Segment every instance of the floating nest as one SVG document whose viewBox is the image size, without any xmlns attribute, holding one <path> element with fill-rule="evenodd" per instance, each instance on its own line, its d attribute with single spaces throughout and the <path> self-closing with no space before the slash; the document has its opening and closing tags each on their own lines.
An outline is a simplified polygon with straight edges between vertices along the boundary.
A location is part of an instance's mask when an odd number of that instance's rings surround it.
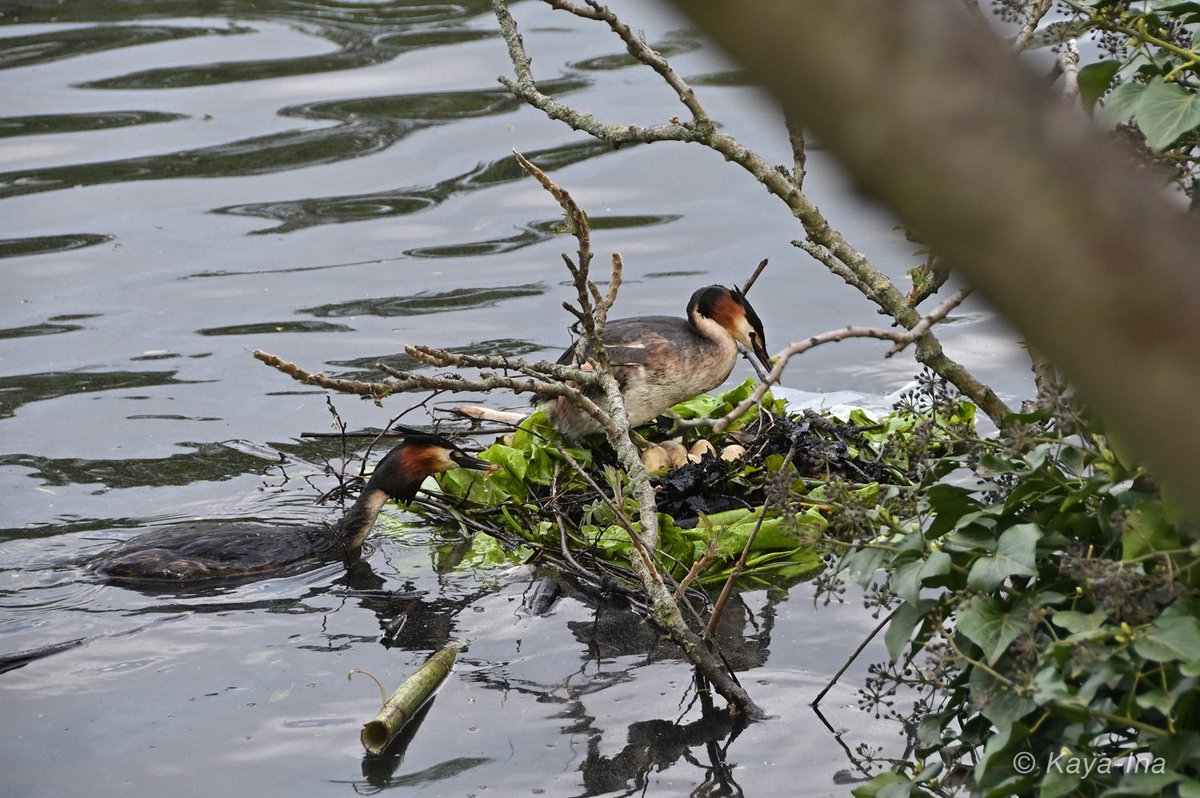
<svg viewBox="0 0 1200 798">
<path fill-rule="evenodd" d="M 673 467 L 652 475 L 660 517 L 659 571 L 677 581 L 703 586 L 725 581 L 745 548 L 748 556 L 738 582 L 741 588 L 766 587 L 784 589 L 821 571 L 828 543 L 824 532 L 840 511 L 835 497 L 850 491 L 869 497 L 885 487 L 907 488 L 915 483 L 913 444 L 929 446 L 931 426 L 973 423 L 973 406 L 956 402 L 952 409 L 907 407 L 877 418 L 859 409 L 837 416 L 808 410 L 793 412 L 769 395 L 724 434 L 714 435 L 710 429 L 690 427 L 672 440 L 673 418 L 639 431 L 650 441 L 685 453 Z M 502 550 L 509 559 L 551 564 L 597 589 L 637 596 L 641 592 L 628 566 L 635 552 L 629 533 L 638 534 L 637 503 L 630 495 L 628 480 L 606 443 L 587 448 L 568 444 L 550 428 L 543 414 L 538 412 L 478 454 L 501 467 L 491 476 L 461 469 L 438 475 L 444 501 L 425 511 L 440 520 L 455 522 L 475 537 L 466 562 L 494 563 Z M 724 394 L 699 396 L 673 409 L 679 418 L 721 417 L 756 387 L 749 381 Z"/>
</svg>

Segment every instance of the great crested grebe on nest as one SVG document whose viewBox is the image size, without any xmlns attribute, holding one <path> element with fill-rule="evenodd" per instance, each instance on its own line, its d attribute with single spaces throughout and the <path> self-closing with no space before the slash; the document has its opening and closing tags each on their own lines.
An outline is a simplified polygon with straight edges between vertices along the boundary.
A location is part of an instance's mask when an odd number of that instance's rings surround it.
<svg viewBox="0 0 1200 798">
<path fill-rule="evenodd" d="M 734 368 L 740 347 L 748 350 L 768 371 L 772 368 L 761 321 L 740 290 L 713 285 L 695 291 L 687 304 L 687 318 L 653 315 L 611 320 L 604 328 L 602 341 L 621 390 L 631 428 L 647 423 L 676 404 L 722 385 Z M 596 421 L 564 397 L 556 397 L 543 405 L 552 426 L 571 439 L 601 431 Z M 577 359 L 574 345 L 557 362 L 567 365 Z M 586 362 L 590 352 L 584 351 L 578 361 Z"/>
<path fill-rule="evenodd" d="M 741 291 L 713 284 L 695 291 L 688 302 L 685 318 L 655 315 L 610 320 L 603 329 L 602 341 L 622 393 L 631 428 L 654 420 L 674 405 L 720 386 L 733 370 L 740 348 L 752 354 L 768 371 L 772 368 L 761 321 Z M 598 423 L 566 397 L 534 397 L 546 413 L 552 427 L 571 440 L 602 431 Z M 515 422 L 523 416 L 466 405 L 456 410 L 465 416 Z M 584 351 L 577 357 L 577 344 L 569 348 L 558 360 L 559 364 L 586 363 L 590 352 Z M 588 397 L 599 400 L 600 389 L 587 389 Z"/>
<path fill-rule="evenodd" d="M 432 474 L 460 467 L 491 472 L 495 465 L 471 456 L 441 436 L 407 431 L 404 440 L 382 457 L 356 501 L 337 523 L 298 527 L 246 522 L 197 521 L 168 526 L 141 534 L 88 560 L 87 568 L 113 580 L 139 582 L 176 582 L 266 576 L 282 572 L 298 572 L 332 560 L 356 557 L 388 499 L 410 503 L 425 479 Z"/>
</svg>

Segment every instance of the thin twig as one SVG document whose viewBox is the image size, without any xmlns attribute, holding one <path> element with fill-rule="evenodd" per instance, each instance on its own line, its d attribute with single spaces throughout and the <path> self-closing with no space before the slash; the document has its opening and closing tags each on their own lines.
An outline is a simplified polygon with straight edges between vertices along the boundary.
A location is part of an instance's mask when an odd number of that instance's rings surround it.
<svg viewBox="0 0 1200 798">
<path fill-rule="evenodd" d="M 764 522 L 771 503 L 765 499 L 753 529 L 748 537 L 738 558 L 729 576 L 726 580 L 716 602 L 706 629 L 706 636 L 710 641 L 715 639 L 715 633 L 724 607 L 745 566 L 754 542 Z M 783 461 L 776 478 L 786 480 L 789 467 L 796 450 L 796 444 L 793 443 Z"/>
<path fill-rule="evenodd" d="M 751 276 L 746 280 L 741 289 L 742 295 L 747 295 L 760 275 L 765 269 L 768 264 L 768 259 L 763 258 L 757 266 Z"/>
<path fill-rule="evenodd" d="M 1029 44 L 1035 33 L 1040 22 L 1053 5 L 1054 0 L 1036 0 L 1029 12 L 1030 15 L 1022 25 L 1013 43 L 1013 49 L 1018 52 L 1023 51 Z"/>
<path fill-rule="evenodd" d="M 824 697 L 834 686 L 866 647 L 891 620 L 899 610 L 898 606 L 886 617 L 879 622 L 876 626 L 859 644 L 831 679 L 809 705 L 816 709 Z"/>
</svg>

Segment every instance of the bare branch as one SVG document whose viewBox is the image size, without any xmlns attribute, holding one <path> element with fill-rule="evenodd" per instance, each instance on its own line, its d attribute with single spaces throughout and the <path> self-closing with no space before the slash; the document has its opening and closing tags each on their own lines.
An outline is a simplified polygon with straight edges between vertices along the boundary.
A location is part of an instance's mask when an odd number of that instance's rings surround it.
<svg viewBox="0 0 1200 798">
<path fill-rule="evenodd" d="M 1026 48 L 1036 32 L 1040 22 L 1053 5 L 1054 0 L 1037 0 L 1031 9 L 1029 18 L 1024 22 L 1020 28 L 1013 44 L 1013 49 L 1019 53 Z"/>
<path fill-rule="evenodd" d="M 665 140 L 700 143 L 745 169 L 773 195 L 785 203 L 804 228 L 807 240 L 799 246 L 865 296 L 906 329 L 917 325 L 921 317 L 893 282 L 831 227 L 818 209 L 801 191 L 800 173 L 776 167 L 731 136 L 718 130 L 704 111 L 691 88 L 673 71 L 663 58 L 644 43 L 608 9 L 591 0 L 582 5 L 570 0 L 544 0 L 551 6 L 587 19 L 603 21 L 620 37 L 634 58 L 656 71 L 693 113 L 693 121 L 686 123 L 675 120 L 655 126 L 612 125 L 554 100 L 537 89 L 529 65 L 529 58 L 505 0 L 491 0 L 512 60 L 516 80 L 501 76 L 500 81 L 519 98 L 552 118 L 611 144 L 646 143 Z M 916 358 L 946 378 L 997 422 L 1011 411 L 992 391 L 973 377 L 963 366 L 947 356 L 936 338 L 928 334 L 917 347 Z"/>
<path fill-rule="evenodd" d="M 300 382 L 344 393 L 373 398 L 378 403 L 381 399 L 396 391 L 392 383 L 384 382 L 367 382 L 330 378 L 321 373 L 312 373 L 293 363 L 284 360 L 270 353 L 260 350 L 253 350 L 252 354 L 255 358 Z"/>
<path fill-rule="evenodd" d="M 802 188 L 804 179 L 806 175 L 806 145 L 803 128 L 799 121 L 790 115 L 785 115 L 785 124 L 788 131 L 789 142 L 793 155 L 793 162 L 792 179 L 798 190 Z"/>
<path fill-rule="evenodd" d="M 758 278 L 765 269 L 768 264 L 768 259 L 762 259 L 750 277 L 746 280 L 741 289 L 742 294 L 745 295 L 749 293 L 752 287 Z"/>
<path fill-rule="evenodd" d="M 1079 94 L 1080 90 L 1078 78 L 1078 65 L 1080 57 L 1077 41 L 1073 38 L 1064 43 L 1056 55 L 1056 64 L 1064 76 L 1063 94 L 1070 99 L 1075 99 Z"/>
<path fill-rule="evenodd" d="M 408 345 L 404 348 L 406 353 L 422 362 L 435 367 L 483 368 L 509 370 L 515 371 L 538 378 L 547 378 L 579 384 L 594 384 L 597 380 L 594 373 L 566 365 L 544 361 L 529 363 L 519 358 L 513 358 L 501 355 L 477 355 L 462 353 L 454 353 L 443 349 L 422 345 Z"/>
<path fill-rule="evenodd" d="M 551 7 L 567 11 L 585 18 L 605 22 L 624 43 L 630 55 L 640 62 L 649 66 L 674 90 L 681 102 L 691 113 L 693 123 L 699 127 L 710 127 L 712 123 L 707 113 L 696 98 L 695 93 L 691 88 L 663 57 L 638 36 L 609 9 L 594 0 L 587 0 L 588 10 L 582 9 L 567 0 L 545 0 Z"/>
</svg>

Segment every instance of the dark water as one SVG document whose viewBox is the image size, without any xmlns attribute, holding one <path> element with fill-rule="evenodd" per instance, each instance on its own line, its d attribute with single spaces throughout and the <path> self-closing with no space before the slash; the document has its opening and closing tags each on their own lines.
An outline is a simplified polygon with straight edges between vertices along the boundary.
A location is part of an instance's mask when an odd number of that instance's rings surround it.
<svg viewBox="0 0 1200 798">
<path fill-rule="evenodd" d="M 876 315 L 789 243 L 800 231 L 755 182 L 697 147 L 669 145 L 611 150 L 519 106 L 494 81 L 510 69 L 487 2 L 65 1 L 0 4 L 0 495 L 0 654 L 63 644 L 64 651 L 0 675 L 0 793 L 7 795 L 326 795 L 392 788 L 428 795 L 684 795 L 725 779 L 747 795 L 844 795 L 845 751 L 806 706 L 875 621 L 854 604 L 815 611 L 806 586 L 785 597 L 752 592 L 732 618 L 731 654 L 753 696 L 776 717 L 729 738 L 727 719 L 699 711 L 686 667 L 630 614 L 567 597 L 543 618 L 520 611 L 530 575 L 456 568 L 457 541 L 397 509 L 362 569 L 334 567 L 209 593 L 145 594 L 95 581 L 72 563 L 147 525 L 192 517 L 314 521 L 330 513 L 312 500 L 331 484 L 319 471 L 339 450 L 298 436 L 331 426 L 324 396 L 258 364 L 248 353 L 258 347 L 334 376 L 369 377 L 377 360 L 406 368 L 405 343 L 549 357 L 567 343 L 566 280 L 558 255 L 573 243 L 556 235 L 558 208 L 510 159 L 516 147 L 553 172 L 588 210 L 601 263 L 620 250 L 628 269 L 618 315 L 679 312 L 694 287 L 742 281 L 762 257 L 773 263 L 751 294 L 774 350 L 791 340 Z M 543 88 L 607 119 L 656 122 L 680 112 L 652 73 L 631 68 L 612 36 L 527 1 L 516 6 Z M 776 113 L 676 17 L 644 1 L 616 7 L 701 88 L 701 99 L 747 143 L 785 164 L 790 158 Z M 378 705 L 375 686 L 346 672 L 363 667 L 393 685 L 450 637 L 470 646 L 401 756 L 363 761 L 357 730 Z M 887 395 L 916 371 L 906 356 L 884 361 L 879 343 L 845 343 L 813 352 L 789 372 L 790 388 Z M 851 241 L 896 275 L 919 259 L 886 219 L 839 183 L 819 153 L 811 155 L 809 190 Z M 1024 391 L 1024 373 L 1009 337 L 984 307 L 973 307 L 945 335 L 950 350 L 1007 393 Z M 857 666 L 824 704 L 847 744 L 894 745 L 896 729 L 873 723 L 854 707 Z M 345 397 L 334 401 L 349 426 L 377 425 L 424 397 L 395 397 L 382 409 Z M 391 646 L 381 645 L 381 626 L 407 617 Z M 490 396 L 490 404 L 520 406 L 512 396 Z"/>
</svg>

